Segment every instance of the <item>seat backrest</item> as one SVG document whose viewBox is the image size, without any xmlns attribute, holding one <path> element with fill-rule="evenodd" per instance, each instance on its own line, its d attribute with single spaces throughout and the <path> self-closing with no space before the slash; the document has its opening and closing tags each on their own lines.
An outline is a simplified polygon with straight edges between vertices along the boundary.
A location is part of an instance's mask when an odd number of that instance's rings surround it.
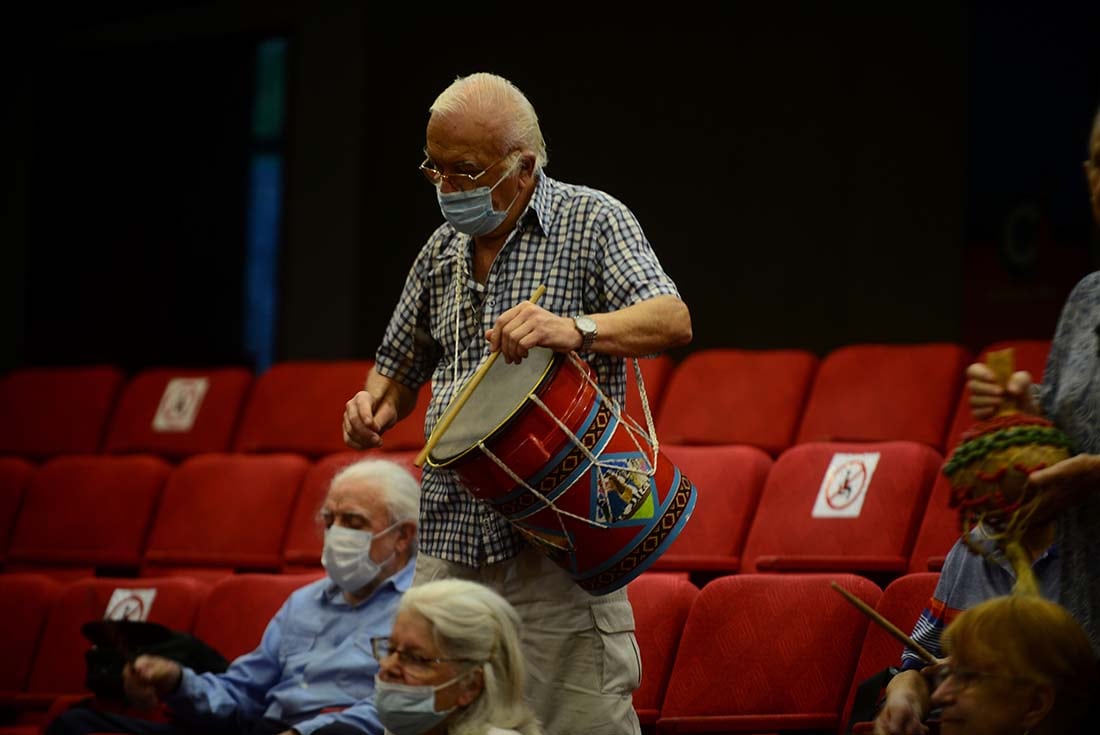
<svg viewBox="0 0 1100 735">
<path fill-rule="evenodd" d="M 187 459 L 170 474 L 153 526 L 145 554 L 143 575 L 163 574 L 174 568 L 178 570 L 213 569 L 275 572 L 279 570 L 288 521 L 309 463 L 301 456 L 289 454 L 259 455 L 205 454 Z"/>
<path fill-rule="evenodd" d="M 943 451 L 947 431 L 957 403 L 970 353 L 959 345 L 944 342 L 912 345 L 859 344 L 838 348 L 823 359 L 812 387 L 797 438 L 798 443 L 817 441 L 868 441 L 905 440 L 923 443 Z"/>
<path fill-rule="evenodd" d="M 664 392 L 658 424 L 658 435 L 662 442 L 673 444 L 749 444 L 776 456 L 793 442 L 809 387 L 818 363 L 817 355 L 803 350 L 759 350 L 709 349 L 691 353 L 675 367 Z"/>
<path fill-rule="evenodd" d="M 875 608 L 884 618 L 906 634 L 910 634 L 916 622 L 932 595 L 939 577 L 939 573 L 919 573 L 900 576 L 885 588 Z M 867 629 L 846 702 L 841 724 L 846 724 L 850 716 L 856 692 L 860 684 L 873 675 L 889 666 L 899 666 L 903 645 L 877 624 L 872 623 Z"/>
<path fill-rule="evenodd" d="M 23 459 L 16 457 L 0 457 L 0 563 L 5 559 L 15 521 L 22 501 L 25 490 L 35 469 L 34 465 Z"/>
<path fill-rule="evenodd" d="M 745 445 L 682 446 L 662 445 L 661 452 L 696 486 L 697 498 L 694 513 L 677 538 L 652 566 L 653 570 L 670 570 L 734 572 L 739 569 L 742 549 L 765 482 L 774 461 L 762 450 Z"/>
<path fill-rule="evenodd" d="M 319 572 L 302 574 L 240 574 L 225 577 L 214 584 L 200 606 L 194 627 L 194 635 L 215 649 L 228 660 L 232 660 L 258 646 L 268 623 L 293 591 L 320 578 L 324 573 Z"/>
<path fill-rule="evenodd" d="M 38 459 L 63 454 L 93 453 L 99 451 L 105 428 L 123 379 L 123 373 L 112 365 L 66 368 L 26 368 L 15 370 L 0 378 L 0 414 L 4 419 L 0 424 L 0 454 L 11 454 Z"/>
<path fill-rule="evenodd" d="M 152 453 L 175 460 L 198 453 L 228 451 L 252 377 L 251 370 L 238 367 L 225 367 L 206 370 L 175 368 L 159 368 L 142 371 L 129 380 L 124 387 L 109 423 L 104 450 L 111 453 Z"/>
<path fill-rule="evenodd" d="M 959 509 L 950 507 L 951 487 L 949 478 L 940 472 L 936 479 L 922 518 L 910 557 L 908 569 L 910 573 L 940 571 L 946 556 L 961 534 Z"/>
<path fill-rule="evenodd" d="M 125 456 L 88 455 L 53 458 L 41 466 L 32 476 L 14 527 L 8 553 L 7 568 L 64 573 L 66 567 L 87 573 L 98 567 L 118 568 L 120 572 L 137 573 L 152 517 L 171 468 L 164 460 L 150 456 Z"/>
<path fill-rule="evenodd" d="M 4 666 L 0 667 L 0 693 L 9 694 L 23 691 L 26 686 L 45 620 L 54 599 L 60 591 L 61 583 L 45 575 L 33 574 L 2 574 L 0 578 L 0 607 L 4 612 L 0 617 L 0 647 L 4 652 Z"/>
<path fill-rule="evenodd" d="M 702 589 L 688 615 L 658 722 L 658 732 L 764 732 L 834 728 L 837 724 L 869 620 L 829 586 L 833 580 L 872 607 L 877 603 L 882 591 L 871 581 L 852 575 L 801 575 L 744 574 L 718 577 Z"/>
<path fill-rule="evenodd" d="M 878 442 L 874 443 L 810 443 L 793 446 L 777 459 L 769 474 L 746 540 L 742 563 L 743 571 L 796 571 L 903 572 L 907 568 L 913 542 L 943 457 L 933 449 L 917 442 Z"/>
<path fill-rule="evenodd" d="M 345 404 L 363 387 L 372 361 L 337 361 L 325 362 L 291 361 L 276 364 L 257 377 L 246 403 L 242 420 L 234 441 L 234 449 L 239 452 L 293 452 L 316 457 L 345 450 L 341 424 Z"/>
<path fill-rule="evenodd" d="M 86 669 L 84 654 L 91 644 L 82 634 L 80 628 L 85 622 L 104 619 L 113 603 L 117 606 L 123 597 L 136 604 L 140 600 L 144 605 L 148 621 L 159 623 L 176 631 L 191 632 L 198 606 L 208 587 L 197 580 L 183 577 L 165 579 L 143 578 L 85 578 L 66 584 L 51 606 L 29 680 L 28 691 L 39 693 L 68 694 L 83 692 Z M 140 591 L 136 594 L 127 595 L 117 590 Z M 148 590 L 155 590 L 148 605 Z"/>
<path fill-rule="evenodd" d="M 642 682 L 633 694 L 634 707 L 643 724 L 649 724 L 657 720 L 672 669 L 686 618 L 691 607 L 699 592 L 696 586 L 682 577 L 670 574 L 647 572 L 640 575 L 628 584 L 627 591 L 635 616 L 637 641 L 642 661 Z"/>
<path fill-rule="evenodd" d="M 396 452 L 356 452 L 348 451 L 327 456 L 312 464 L 305 476 L 291 514 L 283 554 L 283 571 L 299 571 L 320 567 L 323 542 L 323 528 L 319 522 L 318 514 L 332 480 L 336 473 L 354 462 L 364 459 L 383 459 L 397 462 L 409 470 L 419 482 L 422 470 L 413 465 L 416 451 Z"/>
<path fill-rule="evenodd" d="M 676 362 L 669 354 L 662 354 L 649 358 L 639 358 L 638 362 L 651 415 L 656 424 L 658 419 L 665 389 Z M 635 419 L 641 427 L 646 428 L 645 415 L 642 403 L 641 393 L 632 361 L 627 359 L 626 370 L 627 368 L 625 407 L 626 413 Z"/>
</svg>

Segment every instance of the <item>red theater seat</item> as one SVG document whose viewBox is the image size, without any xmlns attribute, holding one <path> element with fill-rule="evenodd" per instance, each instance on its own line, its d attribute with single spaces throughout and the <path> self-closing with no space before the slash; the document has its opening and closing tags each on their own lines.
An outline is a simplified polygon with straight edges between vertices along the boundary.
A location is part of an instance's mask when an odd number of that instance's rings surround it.
<svg viewBox="0 0 1100 735">
<path fill-rule="evenodd" d="M 194 635 L 214 648 L 230 661 L 257 647 L 269 622 L 293 591 L 321 577 L 322 572 L 304 574 L 245 574 L 229 576 L 216 582 L 200 605 L 194 627 Z"/>
<path fill-rule="evenodd" d="M 882 593 L 874 583 L 854 575 L 794 575 L 744 574 L 721 577 L 704 586 L 689 612 L 657 726 L 657 733 L 756 733 L 783 730 L 819 730 L 836 729 L 869 620 L 829 586 L 833 580 L 873 607 Z"/>
<path fill-rule="evenodd" d="M 93 574 L 98 567 L 121 573 L 136 573 L 140 565 L 146 539 L 155 508 L 171 469 L 165 461 L 151 456 L 73 456 L 56 458 L 46 462 L 32 476 L 13 530 L 6 566 L 7 570 L 38 571 L 69 579 Z"/>
<path fill-rule="evenodd" d="M 914 345 L 852 345 L 837 349 L 823 359 L 812 387 L 797 438 L 798 443 L 821 441 L 875 441 L 904 440 L 924 443 L 942 452 L 948 430 L 963 383 L 965 367 L 970 362 L 971 354 L 958 344 L 937 343 Z"/>
<path fill-rule="evenodd" d="M 301 456 L 284 454 L 263 456 L 210 454 L 195 456 L 183 462 L 169 477 L 145 552 L 144 575 L 199 574 L 214 576 L 240 571 L 277 572 L 280 567 L 287 523 L 309 463 Z"/>
<path fill-rule="evenodd" d="M 349 451 L 327 456 L 313 464 L 306 474 L 291 515 L 283 557 L 283 570 L 288 572 L 303 571 L 320 568 L 323 542 L 323 528 L 319 521 L 318 514 L 332 479 L 339 470 L 361 459 L 385 459 L 403 464 L 419 481 L 422 471 L 412 464 L 417 451 L 397 452 L 355 452 Z"/>
<path fill-rule="evenodd" d="M 0 379 L 0 454 L 11 454 L 37 459 L 63 454 L 95 453 L 99 451 L 105 428 L 123 378 L 121 371 L 111 365 L 68 368 L 26 368 L 13 371 Z"/>
<path fill-rule="evenodd" d="M 744 549 L 742 568 L 746 571 L 795 571 L 904 572 L 908 565 L 914 539 L 936 475 L 942 463 L 941 455 L 926 445 L 913 442 L 878 442 L 874 443 L 813 443 L 794 446 L 779 457 L 769 474 Z"/>
<path fill-rule="evenodd" d="M 924 572 L 939 572 L 946 556 L 961 534 L 958 509 L 950 507 L 951 488 L 948 478 L 940 472 L 937 476 L 918 530 L 908 568 L 909 573 Z"/>
<path fill-rule="evenodd" d="M 0 457 L 0 563 L 4 562 L 15 520 L 27 485 L 34 470 L 34 465 L 27 461 L 16 457 Z"/>
<path fill-rule="evenodd" d="M 132 378 L 124 387 L 109 425 L 104 451 L 114 453 L 146 452 L 177 460 L 198 453 L 228 451 L 252 377 L 251 371 L 243 368 L 226 367 L 206 370 L 163 368 L 145 370 Z"/>
<path fill-rule="evenodd" d="M 0 607 L 4 611 L 0 618 L 0 646 L 4 652 L 4 666 L 0 667 L 0 699 L 10 700 L 25 690 L 43 626 L 53 600 L 61 591 L 61 583 L 48 576 L 36 574 L 2 574 L 0 578 Z"/>
<path fill-rule="evenodd" d="M 80 629 L 84 622 L 105 618 L 115 590 L 155 590 L 147 610 L 147 619 L 179 631 L 191 631 L 198 605 L 208 587 L 196 580 L 187 578 L 161 579 L 127 579 L 85 578 L 65 585 L 51 605 L 30 674 L 25 694 L 6 703 L 21 712 L 17 725 L 35 721 L 34 711 L 39 719 L 56 698 L 67 695 L 91 694 L 85 688 L 85 653 L 91 645 L 82 635 Z"/>
<path fill-rule="evenodd" d="M 675 361 L 670 355 L 662 354 L 651 358 L 640 358 L 638 362 L 652 418 L 657 423 L 664 392 L 675 365 Z M 645 415 L 642 404 L 641 394 L 632 360 L 626 360 L 627 384 L 625 402 L 625 409 L 627 414 L 635 419 L 641 427 L 646 428 Z"/>
<path fill-rule="evenodd" d="M 693 352 L 675 367 L 664 392 L 658 424 L 658 436 L 664 444 L 746 444 L 755 446 L 774 456 L 791 445 L 818 360 L 811 352 L 800 350 L 761 350 L 712 349 Z"/>
<path fill-rule="evenodd" d="M 637 640 L 642 661 L 642 682 L 633 694 L 634 707 L 642 724 L 651 726 L 657 720 L 688 613 L 699 592 L 698 588 L 683 578 L 665 574 L 644 573 L 629 583 L 627 590 L 635 615 Z"/>
<path fill-rule="evenodd" d="M 875 608 L 884 618 L 908 635 L 931 597 L 939 577 L 937 573 L 921 573 L 901 576 L 889 584 L 884 590 Z M 859 685 L 873 675 L 889 666 L 899 666 L 903 645 L 877 624 L 868 625 L 841 722 L 846 724 L 850 717 L 855 695 Z"/>
<path fill-rule="evenodd" d="M 368 361 L 294 362 L 276 363 L 257 378 L 247 402 L 241 424 L 233 444 L 237 452 L 294 452 L 315 457 L 345 450 L 342 433 L 342 419 L 346 402 L 362 389 L 372 363 Z"/>
<path fill-rule="evenodd" d="M 739 568 L 742 549 L 765 482 L 773 463 L 770 457 L 760 449 L 748 446 L 677 446 L 663 445 L 660 450 L 696 487 L 697 497 L 695 510 L 679 536 L 652 566 L 653 570 L 680 570 L 692 572 L 736 572 Z"/>
</svg>

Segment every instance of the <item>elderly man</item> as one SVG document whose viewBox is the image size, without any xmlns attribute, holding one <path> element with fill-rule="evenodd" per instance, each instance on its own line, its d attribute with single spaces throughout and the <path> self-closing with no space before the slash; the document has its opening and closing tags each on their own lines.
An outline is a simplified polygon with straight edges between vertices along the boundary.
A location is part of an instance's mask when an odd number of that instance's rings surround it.
<svg viewBox="0 0 1100 735">
<path fill-rule="evenodd" d="M 373 702 L 373 679 L 379 667 L 371 652 L 370 638 L 389 635 L 401 596 L 413 579 L 420 491 L 416 480 L 402 467 L 387 460 L 362 460 L 340 471 L 332 481 L 320 514 L 326 527 L 322 560 L 328 576 L 294 591 L 269 624 L 257 649 L 235 660 L 224 674 L 198 674 L 168 659 L 141 655 L 124 671 L 124 687 L 132 703 L 145 706 L 164 700 L 172 715 L 171 723 L 153 722 L 76 706 L 61 715 L 46 730 L 52 735 L 108 731 L 165 735 L 193 732 L 297 733 L 307 735 L 382 733 Z"/>
<path fill-rule="evenodd" d="M 346 404 L 344 434 L 349 446 L 363 448 L 381 445 L 385 431 L 414 408 L 417 388 L 431 378 L 432 394 L 426 429 L 434 428 L 452 399 L 493 350 L 510 363 L 522 362 L 534 346 L 561 352 L 577 351 L 595 370 L 603 392 L 622 403 L 627 377 L 623 357 L 656 353 L 691 341 L 690 314 L 630 210 L 609 194 L 547 177 L 547 149 L 532 104 L 510 81 L 481 72 L 454 81 L 431 105 L 422 170 L 445 218 L 416 257 L 363 389 Z M 623 588 L 597 599 L 578 587 L 561 569 L 525 542 L 506 520 L 472 498 L 449 471 L 426 466 L 423 479 L 422 546 L 414 584 L 442 577 L 466 578 L 487 584 L 501 593 L 520 613 L 531 682 L 526 693 L 548 734 L 626 735 L 640 731 L 630 698 L 640 676 L 632 610 Z M 541 284 L 547 289 L 538 305 L 528 300 Z"/>
</svg>

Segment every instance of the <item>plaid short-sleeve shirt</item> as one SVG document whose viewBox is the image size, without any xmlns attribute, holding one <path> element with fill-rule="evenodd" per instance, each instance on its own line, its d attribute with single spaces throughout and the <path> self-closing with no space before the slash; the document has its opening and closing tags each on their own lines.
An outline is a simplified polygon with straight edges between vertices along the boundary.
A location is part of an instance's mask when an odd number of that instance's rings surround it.
<svg viewBox="0 0 1100 735">
<path fill-rule="evenodd" d="M 611 312 L 660 295 L 678 295 L 677 289 L 660 264 L 634 215 L 620 202 L 603 192 L 555 181 L 541 174 L 529 204 L 493 263 L 484 286 L 472 278 L 471 239 L 445 223 L 435 231 L 416 258 L 375 358 L 378 372 L 413 389 L 432 379 L 432 399 L 424 431 L 427 437 L 458 390 L 490 353 L 484 336 L 502 312 L 529 298 L 539 283 L 547 286 L 539 306 L 562 316 Z M 421 503 L 421 549 L 433 556 L 473 567 L 509 559 L 519 552 L 522 540 L 505 519 L 467 494 L 451 471 L 424 466 Z M 596 371 L 602 390 L 620 403 L 625 396 L 626 372 L 624 359 L 595 353 L 581 355 Z"/>
</svg>

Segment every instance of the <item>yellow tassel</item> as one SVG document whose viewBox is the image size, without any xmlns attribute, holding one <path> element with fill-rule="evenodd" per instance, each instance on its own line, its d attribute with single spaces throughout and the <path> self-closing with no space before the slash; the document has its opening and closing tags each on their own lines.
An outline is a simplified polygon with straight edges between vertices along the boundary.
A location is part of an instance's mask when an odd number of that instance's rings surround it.
<svg viewBox="0 0 1100 735">
<path fill-rule="evenodd" d="M 1011 540 L 1004 544 L 1004 551 L 1007 558 L 1014 570 L 1016 579 L 1012 594 L 1034 596 L 1039 596 L 1040 594 L 1037 580 L 1032 569 L 1030 555 L 1019 541 Z"/>
</svg>

